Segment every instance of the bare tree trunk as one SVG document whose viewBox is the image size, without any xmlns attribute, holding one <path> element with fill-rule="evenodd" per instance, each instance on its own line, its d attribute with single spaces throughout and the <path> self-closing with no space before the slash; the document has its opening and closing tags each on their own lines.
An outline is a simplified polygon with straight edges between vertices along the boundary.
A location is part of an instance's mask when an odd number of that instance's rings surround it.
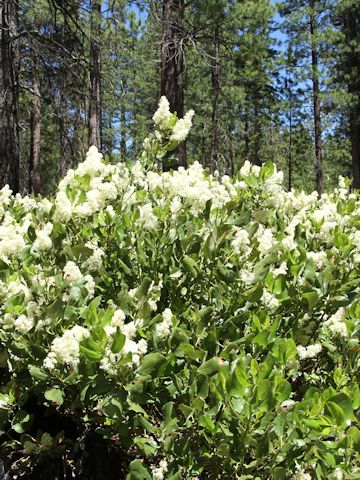
<svg viewBox="0 0 360 480">
<path fill-rule="evenodd" d="M 40 153 L 41 131 L 41 98 L 40 83 L 39 60 L 37 53 L 33 47 L 31 49 L 32 75 L 33 98 L 32 103 L 31 130 L 30 163 L 30 181 L 31 179 L 30 192 L 31 188 L 35 194 L 40 194 L 42 186 L 40 168 Z"/>
<path fill-rule="evenodd" d="M 234 176 L 235 170 L 234 159 L 235 161 L 235 154 L 233 136 L 231 132 L 229 132 L 228 135 L 229 148 L 230 152 L 229 153 L 227 169 L 226 173 L 231 176 Z"/>
<path fill-rule="evenodd" d="M 250 161 L 250 136 L 249 115 L 249 108 L 247 103 L 249 99 L 245 99 L 245 103 L 244 122 L 244 160 L 246 161 Z"/>
<path fill-rule="evenodd" d="M 353 184 L 353 188 L 360 189 L 360 107 L 357 105 L 351 108 L 350 119 L 350 136 L 352 152 L 352 164 Z"/>
<path fill-rule="evenodd" d="M 253 136 L 253 141 L 251 147 L 252 152 L 251 153 L 251 162 L 255 165 L 261 166 L 260 151 L 261 143 L 260 145 L 261 135 L 261 126 L 260 112 L 259 97 L 259 93 L 255 91 L 255 96 L 253 100 L 254 108 L 254 116 L 253 133 L 252 138 Z"/>
<path fill-rule="evenodd" d="M 101 0 L 93 0 L 92 4 L 91 19 L 90 59 L 90 94 L 89 117 L 89 146 L 94 145 L 100 148 L 101 146 L 100 127 L 101 119 L 101 91 L 100 82 L 101 78 L 100 55 L 100 51 L 99 38 L 101 26 L 100 22 L 101 10 Z"/>
<path fill-rule="evenodd" d="M 293 164 L 292 155 L 292 142 L 293 114 L 293 99 L 291 86 L 289 77 L 286 80 L 286 87 L 288 95 L 289 107 L 289 132 L 288 155 L 288 190 L 290 191 L 292 187 L 292 166 L 293 168 L 292 162 Z"/>
<path fill-rule="evenodd" d="M 163 0 L 163 14 L 162 21 L 163 33 L 161 53 L 161 94 L 166 96 L 170 104 L 170 110 L 177 113 L 178 117 L 183 117 L 184 113 L 184 91 L 185 77 L 184 48 L 185 50 L 183 31 L 183 17 L 185 5 L 185 0 Z M 176 151 L 179 165 L 187 167 L 186 148 L 186 143 L 182 142 Z"/>
<path fill-rule="evenodd" d="M 218 169 L 218 107 L 220 92 L 220 47 L 219 28 L 218 24 L 215 28 L 213 42 L 214 40 L 214 63 L 212 66 L 211 76 L 212 80 L 212 129 L 211 148 L 210 167 L 211 173 Z"/>
<path fill-rule="evenodd" d="M 321 115 L 320 100 L 319 79 L 318 58 L 316 34 L 317 26 L 316 27 L 315 8 L 317 0 L 311 0 L 310 23 L 311 45 L 312 71 L 313 95 L 314 128 L 315 140 L 315 166 L 316 188 L 319 196 L 321 196 L 323 191 L 323 169 L 322 146 L 322 138 Z"/>
<path fill-rule="evenodd" d="M 353 45 L 348 51 L 345 60 L 345 69 L 348 74 L 348 91 L 351 97 L 350 102 L 349 114 L 350 126 L 350 136 L 352 159 L 353 188 L 360 189 L 360 57 L 355 46 L 357 44 L 355 39 L 359 38 L 358 28 L 359 18 L 358 14 L 360 10 L 354 1 L 353 5 L 349 4 L 344 10 L 341 15 L 342 26 L 344 33 L 344 40 L 347 45 Z"/>
<path fill-rule="evenodd" d="M 122 94 L 120 103 L 121 131 L 120 152 L 122 161 L 125 162 L 127 158 L 126 136 L 126 116 L 125 103 L 124 94 L 123 96 Z"/>
<path fill-rule="evenodd" d="M 63 78 L 60 81 L 59 110 L 59 130 L 60 155 L 59 174 L 62 179 L 65 176 L 68 169 L 67 144 L 68 144 L 66 119 L 67 113 L 65 98 L 65 83 Z"/>
<path fill-rule="evenodd" d="M 19 142 L 18 119 L 18 96 L 19 55 L 17 38 L 18 34 L 18 4 L 13 0 L 0 0 L 0 188 L 8 184 L 15 194 L 19 191 Z"/>
<path fill-rule="evenodd" d="M 58 75 L 60 75 L 59 82 L 59 101 L 58 116 L 59 136 L 60 152 L 59 171 L 59 175 L 62 179 L 66 174 L 68 168 L 67 135 L 67 124 L 66 117 L 67 119 L 66 96 L 66 69 L 63 64 Z M 64 22 L 61 28 L 61 40 L 64 45 L 66 38 L 65 25 L 65 18 Z"/>
</svg>

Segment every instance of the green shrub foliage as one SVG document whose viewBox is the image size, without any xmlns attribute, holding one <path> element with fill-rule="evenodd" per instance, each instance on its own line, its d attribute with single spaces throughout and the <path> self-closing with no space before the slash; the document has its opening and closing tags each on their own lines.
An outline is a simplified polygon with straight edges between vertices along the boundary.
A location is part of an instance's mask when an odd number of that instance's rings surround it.
<svg viewBox="0 0 360 480">
<path fill-rule="evenodd" d="M 190 129 L 192 112 L 180 120 L 170 113 L 164 97 L 154 117 L 155 131 L 145 142 L 141 160 L 132 166 L 108 164 L 93 146 L 84 161 L 60 182 L 55 199 L 13 196 L 7 187 L 0 191 L 0 312 L 1 366 L 0 425 L 3 452 L 15 451 L 34 462 L 45 456 L 60 454 L 69 448 L 62 425 L 54 434 L 44 425 L 35 431 L 36 415 L 28 406 L 30 398 L 42 412 L 50 410 L 75 423 L 80 432 L 89 426 L 126 452 L 128 480 L 160 479 L 355 479 L 360 477 L 359 364 L 360 200 L 349 192 L 346 179 L 330 196 L 284 191 L 281 175 L 270 162 L 261 167 L 245 164 L 236 178 L 212 176 L 198 164 L 164 173 L 157 170 L 157 163 L 171 161 L 171 153 Z"/>
</svg>

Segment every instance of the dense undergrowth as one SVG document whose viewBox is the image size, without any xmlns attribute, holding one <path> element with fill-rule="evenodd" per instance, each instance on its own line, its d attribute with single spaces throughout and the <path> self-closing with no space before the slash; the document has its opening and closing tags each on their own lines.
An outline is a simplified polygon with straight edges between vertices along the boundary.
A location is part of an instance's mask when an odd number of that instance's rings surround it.
<svg viewBox="0 0 360 480">
<path fill-rule="evenodd" d="M 318 200 L 317 195 L 283 190 L 281 173 L 271 163 L 258 167 L 246 163 L 236 178 L 212 176 L 199 165 L 164 173 L 157 171 L 157 161 L 165 161 L 190 129 L 192 112 L 180 120 L 170 113 L 165 98 L 154 116 L 155 132 L 145 142 L 141 160 L 133 166 L 107 164 L 93 146 L 84 161 L 61 181 L 55 199 L 13 197 L 7 187 L 0 191 L 0 309 L 1 369 L 0 422 L 2 467 L 8 478 L 52 478 L 205 479 L 360 479 L 359 364 L 360 202 L 356 194 L 348 194 L 348 185 L 343 178 L 337 191 Z"/>
</svg>

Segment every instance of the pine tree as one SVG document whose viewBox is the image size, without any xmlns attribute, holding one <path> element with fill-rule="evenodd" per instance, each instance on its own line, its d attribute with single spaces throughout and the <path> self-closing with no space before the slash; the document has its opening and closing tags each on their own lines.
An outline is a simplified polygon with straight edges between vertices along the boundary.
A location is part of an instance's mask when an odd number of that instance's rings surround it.
<svg viewBox="0 0 360 480">
<path fill-rule="evenodd" d="M 338 43 L 339 52 L 337 68 L 340 68 L 339 76 L 341 81 L 347 85 L 347 103 L 351 146 L 352 164 L 353 188 L 360 188 L 360 3 L 356 0 L 339 0 L 337 6 L 335 13 L 335 23 L 340 29 L 340 37 Z"/>
<path fill-rule="evenodd" d="M 18 118 L 19 84 L 19 66 L 18 29 L 18 3 L 11 0 L 0 0 L 0 160 L 0 188 L 6 184 L 8 184 L 15 194 L 19 191 L 19 133 L 18 128 L 19 122 Z"/>
<path fill-rule="evenodd" d="M 101 75 L 100 52 L 101 13 L 102 0 L 92 0 L 91 5 L 91 15 L 90 22 L 91 26 L 90 39 L 90 55 L 89 68 L 90 72 L 89 111 L 89 146 L 94 145 L 100 148 L 101 146 Z"/>
</svg>

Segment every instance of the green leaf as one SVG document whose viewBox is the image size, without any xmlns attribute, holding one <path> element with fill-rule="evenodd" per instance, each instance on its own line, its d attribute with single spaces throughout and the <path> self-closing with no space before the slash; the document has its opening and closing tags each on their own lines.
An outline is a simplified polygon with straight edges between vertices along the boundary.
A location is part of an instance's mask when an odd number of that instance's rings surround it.
<svg viewBox="0 0 360 480">
<path fill-rule="evenodd" d="M 130 463 L 129 469 L 129 473 L 127 477 L 127 480 L 152 480 L 152 476 L 149 471 L 144 465 L 141 460 L 136 459 Z"/>
<path fill-rule="evenodd" d="M 307 302 L 310 308 L 313 308 L 314 306 L 317 302 L 319 298 L 318 294 L 315 292 L 307 292 L 302 295 L 303 297 Z"/>
<path fill-rule="evenodd" d="M 104 354 L 104 351 L 102 347 L 90 337 L 88 337 L 80 343 L 80 352 L 84 354 L 87 359 L 92 362 L 96 362 L 102 359 Z"/>
<path fill-rule="evenodd" d="M 192 277 L 196 278 L 198 274 L 198 269 L 196 261 L 190 257 L 186 255 L 185 255 L 183 259 L 183 265 L 186 271 L 191 274 Z"/>
<path fill-rule="evenodd" d="M 44 395 L 45 399 L 53 402 L 60 406 L 63 404 L 64 400 L 63 392 L 58 388 L 55 387 L 55 388 L 50 389 L 45 391 Z"/>
<path fill-rule="evenodd" d="M 270 332 L 267 330 L 263 330 L 252 339 L 252 343 L 256 345 L 263 346 L 263 347 L 267 346 L 269 342 L 268 341 L 270 336 Z"/>
<path fill-rule="evenodd" d="M 124 345 L 126 340 L 126 336 L 122 333 L 119 327 L 117 327 L 111 347 L 112 354 L 113 353 L 119 353 L 122 349 Z"/>
<path fill-rule="evenodd" d="M 335 403 L 333 402 L 327 402 L 326 405 L 327 409 L 331 416 L 336 422 L 337 425 L 343 425 L 345 422 L 345 416 L 343 411 L 341 407 Z"/>
<path fill-rule="evenodd" d="M 357 427 L 353 426 L 351 426 L 347 431 L 346 433 L 349 439 L 351 439 L 352 442 L 355 448 L 359 451 L 360 451 L 360 431 Z"/>
<path fill-rule="evenodd" d="M 98 320 L 97 310 L 101 302 L 101 297 L 99 296 L 92 300 L 88 307 L 88 309 L 86 317 L 86 323 L 89 325 L 94 326 L 97 324 Z"/>
<path fill-rule="evenodd" d="M 147 355 L 145 355 L 140 365 L 136 371 L 137 373 L 145 376 L 150 375 L 153 377 L 157 375 L 161 367 L 166 363 L 166 359 L 163 355 L 158 352 L 154 352 Z"/>
<path fill-rule="evenodd" d="M 64 314 L 65 306 L 61 299 L 56 299 L 52 304 L 47 307 L 46 308 L 46 315 L 51 319 L 55 319 L 62 318 Z"/>
<path fill-rule="evenodd" d="M 282 379 L 277 386 L 276 391 L 276 397 L 279 402 L 282 402 L 289 398 L 290 395 L 292 390 L 291 385 L 287 380 L 283 379 Z"/>
<path fill-rule="evenodd" d="M 339 425 L 345 423 L 345 425 L 350 425 L 353 419 L 353 411 L 351 399 L 344 393 L 342 392 L 334 396 L 333 396 L 327 400 L 326 405 L 329 409 L 332 415 L 337 421 Z M 342 413 L 338 410 L 340 409 Z"/>
<path fill-rule="evenodd" d="M 23 410 L 19 410 L 15 415 L 12 421 L 12 427 L 17 433 L 21 434 L 28 430 L 30 427 L 32 423 L 32 415 L 28 414 L 27 412 Z"/>
<path fill-rule="evenodd" d="M 204 212 L 204 216 L 205 220 L 208 220 L 210 216 L 211 207 L 212 203 L 212 199 L 208 199 L 206 203 Z"/>
<path fill-rule="evenodd" d="M 287 476 L 286 469 L 282 467 L 275 467 L 272 474 L 273 476 L 271 477 L 275 480 L 286 480 L 287 478 Z"/>
<path fill-rule="evenodd" d="M 218 274 L 221 280 L 222 279 L 225 283 L 229 284 L 233 283 L 235 279 L 235 273 L 231 270 L 227 268 L 219 261 L 217 263 Z"/>
<path fill-rule="evenodd" d="M 266 400 L 270 394 L 271 390 L 271 384 L 269 380 L 264 379 L 259 381 L 258 386 L 257 393 L 259 400 Z"/>
<path fill-rule="evenodd" d="M 220 368 L 223 364 L 223 360 L 218 357 L 213 357 L 202 364 L 198 369 L 198 373 L 202 375 L 213 375 L 218 372 Z"/>
<path fill-rule="evenodd" d="M 263 293 L 263 289 L 261 285 L 255 285 L 255 286 L 249 289 L 243 293 L 243 294 L 247 301 L 251 302 L 249 303 L 254 303 L 258 302 L 261 298 Z"/>
<path fill-rule="evenodd" d="M 139 299 L 139 300 L 144 298 L 148 293 L 152 281 L 149 277 L 145 277 L 142 282 L 140 286 L 136 291 L 135 297 Z"/>
<path fill-rule="evenodd" d="M 29 371 L 30 375 L 35 379 L 41 381 L 46 381 L 49 377 L 49 375 L 45 372 L 36 366 L 32 365 L 31 367 L 30 365 Z"/>
<path fill-rule="evenodd" d="M 102 327 L 98 326 L 100 327 L 93 328 L 91 334 L 92 338 L 104 348 L 107 342 L 107 335 L 105 331 Z"/>
<path fill-rule="evenodd" d="M 121 258 L 117 258 L 117 261 L 122 270 L 128 275 L 130 275 L 132 274 L 132 270 L 131 269 Z"/>
</svg>

